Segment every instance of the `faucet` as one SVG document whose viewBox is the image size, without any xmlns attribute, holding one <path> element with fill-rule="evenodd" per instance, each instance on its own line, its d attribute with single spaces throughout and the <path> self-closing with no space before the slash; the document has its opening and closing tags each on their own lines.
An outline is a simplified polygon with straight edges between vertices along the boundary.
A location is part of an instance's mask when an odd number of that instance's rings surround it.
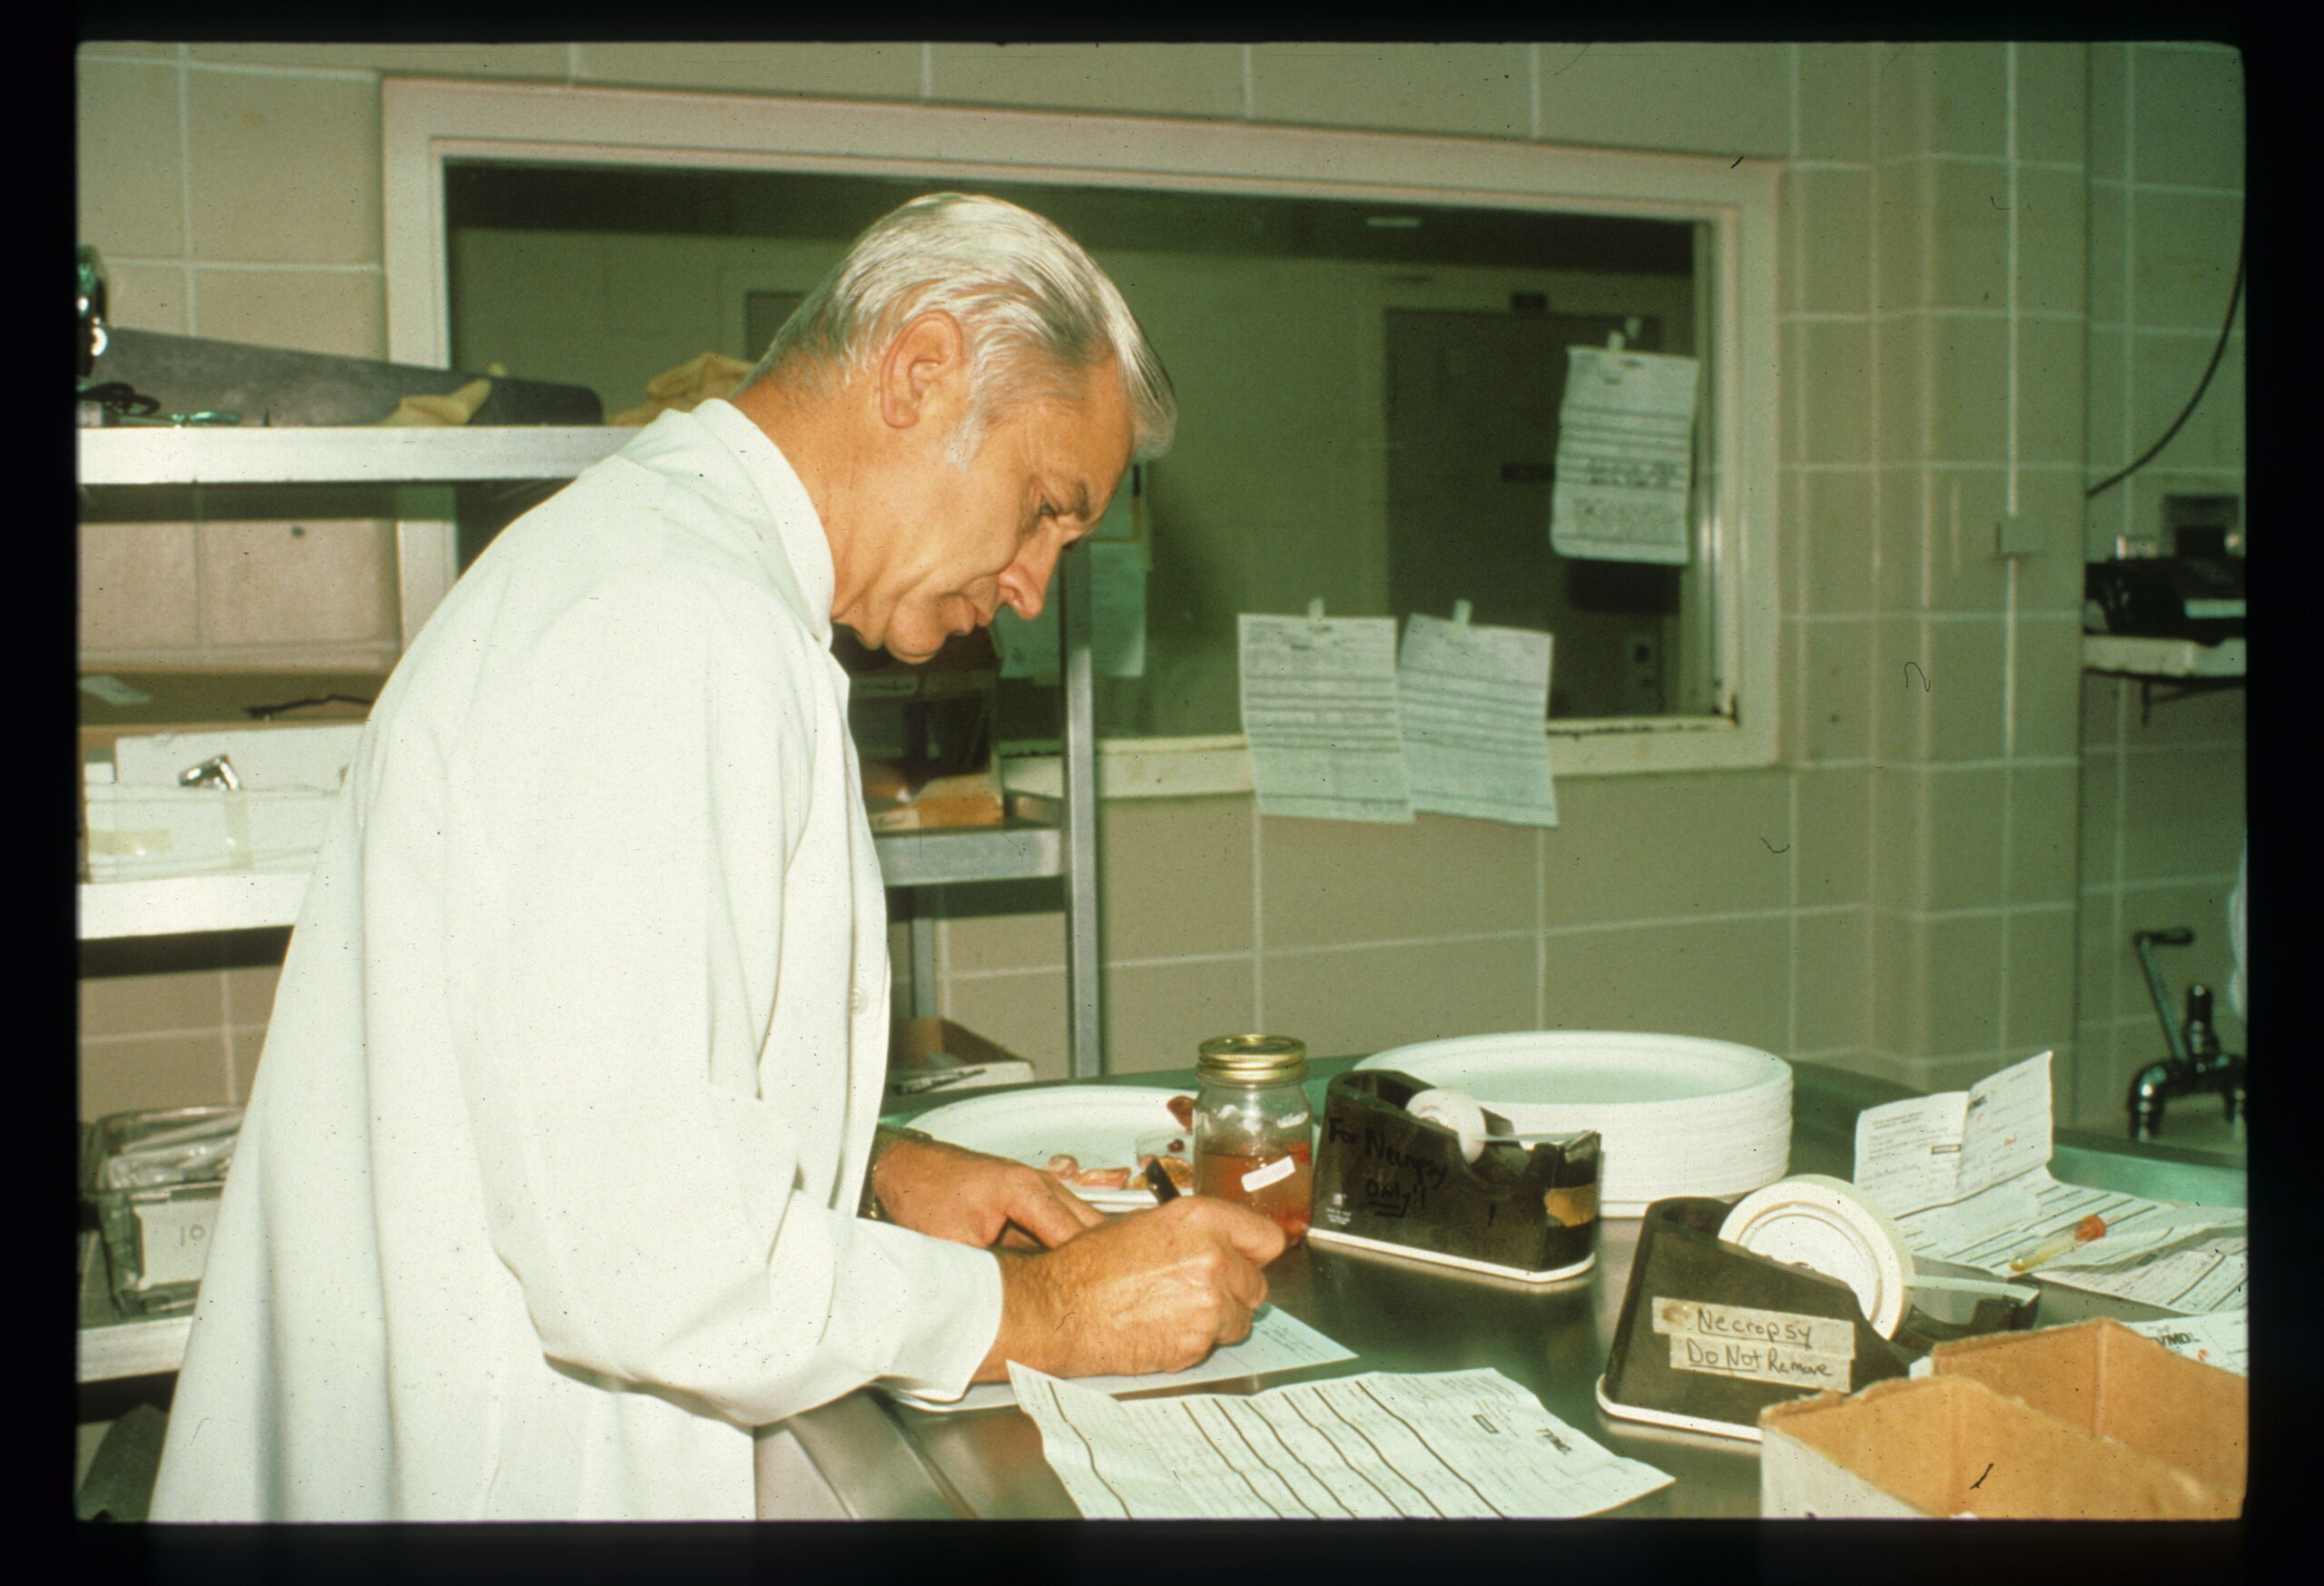
<svg viewBox="0 0 2324 1586">
<path fill-rule="evenodd" d="M 2201 1092 L 2215 1092 L 2221 1096 L 2226 1120 L 2232 1126 L 2242 1116 L 2246 1098 L 2246 1059 L 2222 1050 L 2211 1023 L 2212 992 L 2200 982 L 2188 987 L 2184 1024 L 2175 1024 L 2171 1017 L 2168 989 L 2151 951 L 2153 945 L 2185 946 L 2194 941 L 2192 931 L 2183 927 L 2157 931 L 2139 931 L 2132 936 L 2171 1056 L 2143 1068 L 2132 1080 L 2127 1098 L 2132 1138 L 2152 1140 L 2159 1131 L 2166 1103 L 2174 1097 Z"/>
</svg>

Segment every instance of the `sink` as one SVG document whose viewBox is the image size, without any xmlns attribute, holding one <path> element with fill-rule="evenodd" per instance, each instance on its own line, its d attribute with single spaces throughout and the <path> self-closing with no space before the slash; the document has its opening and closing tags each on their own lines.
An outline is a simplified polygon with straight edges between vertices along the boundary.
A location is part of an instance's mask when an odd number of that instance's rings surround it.
<svg viewBox="0 0 2324 1586">
<path fill-rule="evenodd" d="M 2154 1143 L 2107 1140 L 2076 1131 L 2059 1131 L 2053 1142 L 2050 1171 L 2058 1181 L 2140 1196 L 2151 1199 L 2222 1207 L 2247 1206 L 2247 1174 L 2242 1164 L 2217 1154 Z"/>
</svg>

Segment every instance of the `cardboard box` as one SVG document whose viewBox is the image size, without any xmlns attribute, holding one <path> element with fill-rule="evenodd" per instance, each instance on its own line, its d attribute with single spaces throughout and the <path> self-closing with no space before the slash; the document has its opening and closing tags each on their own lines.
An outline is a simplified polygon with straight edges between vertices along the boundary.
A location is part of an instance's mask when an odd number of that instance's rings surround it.
<svg viewBox="0 0 2324 1586">
<path fill-rule="evenodd" d="M 2181 1356 L 2110 1320 L 2100 1318 L 2068 1326 L 1970 1339 L 1937 1346 L 1928 1377 L 1879 1384 L 1846 1398 L 1827 1393 L 1762 1412 L 1761 1509 L 1762 1517 L 1850 1517 L 2122 1520 L 2231 1519 L 2240 1515 L 2245 1490 L 2248 1397 L 2244 1378 Z"/>
<path fill-rule="evenodd" d="M 891 1031 L 888 1091 L 891 1097 L 912 1097 L 930 1093 L 1031 1082 L 1034 1078 L 1032 1064 L 946 1019 L 920 1018 L 897 1021 Z"/>
</svg>

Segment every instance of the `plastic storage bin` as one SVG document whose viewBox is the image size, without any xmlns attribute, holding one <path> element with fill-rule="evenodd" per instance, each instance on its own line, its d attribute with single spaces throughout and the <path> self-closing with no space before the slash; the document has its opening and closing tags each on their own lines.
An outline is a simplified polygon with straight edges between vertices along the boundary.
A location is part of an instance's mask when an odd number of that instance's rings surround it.
<svg viewBox="0 0 2324 1586">
<path fill-rule="evenodd" d="M 243 1110 L 238 1107 L 210 1106 L 110 1115 L 95 1123 L 91 1135 L 84 1191 L 95 1208 L 113 1298 L 123 1313 L 141 1316 L 189 1312 L 197 1294 L 224 1179 Z"/>
</svg>

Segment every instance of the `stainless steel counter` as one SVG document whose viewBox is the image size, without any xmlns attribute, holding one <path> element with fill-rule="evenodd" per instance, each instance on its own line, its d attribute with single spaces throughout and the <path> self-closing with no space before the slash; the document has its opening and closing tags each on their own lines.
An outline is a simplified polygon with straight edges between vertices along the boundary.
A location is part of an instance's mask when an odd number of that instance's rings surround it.
<svg viewBox="0 0 2324 1586">
<path fill-rule="evenodd" d="M 1616 1452 L 1670 1473 L 1672 1484 L 1611 1512 L 1609 1518 L 1755 1517 L 1758 1509 L 1758 1444 L 1737 1440 L 1652 1429 L 1604 1416 L 1593 1398 L 1625 1291 L 1639 1224 L 1635 1218 L 1601 1221 L 1597 1265 L 1589 1275 L 1538 1289 L 1301 1244 L 1267 1269 L 1272 1300 L 1357 1354 L 1359 1359 L 1299 1373 L 1203 1385 L 1201 1392 L 1237 1392 L 1365 1370 L 1433 1372 L 1491 1365 L 1535 1393 L 1551 1412 Z M 864 1518 L 1075 1518 L 1078 1512 L 1043 1456 L 1036 1426 L 1017 1409 L 940 1415 L 901 1406 L 869 1389 L 794 1422 L 803 1444 L 855 1515 Z M 2187 1152 L 2060 1130 L 2053 1169 L 2062 1179 L 2178 1199 L 2243 1205 L 2243 1173 Z M 1795 1119 L 1790 1171 L 1851 1175 L 1855 1116 L 1861 1108 L 1911 1094 L 1905 1088 L 1810 1065 L 1795 1065 Z M 2047 1325 L 2102 1313 L 2136 1320 L 2164 1314 L 2044 1284 L 2040 1322 Z M 1194 1085 L 1189 1071 L 1118 1076 L 1108 1083 Z M 1320 1111 L 1323 1085 L 1354 1059 L 1311 1064 L 1311 1097 Z"/>
</svg>

